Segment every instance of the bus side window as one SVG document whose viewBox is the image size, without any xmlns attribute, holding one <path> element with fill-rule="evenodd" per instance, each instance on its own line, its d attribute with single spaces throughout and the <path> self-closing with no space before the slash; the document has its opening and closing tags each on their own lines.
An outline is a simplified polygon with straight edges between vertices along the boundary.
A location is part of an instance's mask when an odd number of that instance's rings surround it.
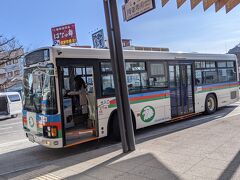
<svg viewBox="0 0 240 180">
<path fill-rule="evenodd" d="M 164 88 L 168 86 L 167 77 L 166 68 L 164 63 L 150 63 L 150 76 L 148 80 L 149 82 L 149 87 L 154 88 Z"/>
</svg>

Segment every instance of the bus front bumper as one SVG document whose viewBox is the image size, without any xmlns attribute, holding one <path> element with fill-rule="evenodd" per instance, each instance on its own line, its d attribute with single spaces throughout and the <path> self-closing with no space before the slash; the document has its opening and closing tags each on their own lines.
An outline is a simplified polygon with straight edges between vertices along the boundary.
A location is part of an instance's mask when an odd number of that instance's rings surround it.
<svg viewBox="0 0 240 180">
<path fill-rule="evenodd" d="M 34 143 L 35 142 L 46 147 L 51 148 L 62 148 L 63 146 L 63 142 L 62 138 L 51 139 L 49 138 L 45 138 L 41 136 L 33 135 L 32 133 L 26 132 L 26 136 L 28 139 L 30 141 Z"/>
</svg>

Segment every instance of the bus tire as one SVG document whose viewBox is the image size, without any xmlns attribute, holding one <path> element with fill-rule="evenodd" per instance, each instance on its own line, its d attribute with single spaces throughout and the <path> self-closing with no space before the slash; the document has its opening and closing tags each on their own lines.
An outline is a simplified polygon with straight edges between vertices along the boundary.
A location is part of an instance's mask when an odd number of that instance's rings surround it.
<svg viewBox="0 0 240 180">
<path fill-rule="evenodd" d="M 215 95 L 213 94 L 208 94 L 205 101 L 205 113 L 208 114 L 212 114 L 216 112 L 217 108 L 217 100 Z"/>
<path fill-rule="evenodd" d="M 118 142 L 121 141 L 121 138 L 119 124 L 118 115 L 116 111 L 115 111 L 112 116 L 111 119 L 110 125 L 110 129 L 108 130 L 110 139 Z M 136 123 L 135 118 L 133 112 L 131 112 L 133 124 L 133 126 L 134 134 L 136 131 Z"/>
</svg>

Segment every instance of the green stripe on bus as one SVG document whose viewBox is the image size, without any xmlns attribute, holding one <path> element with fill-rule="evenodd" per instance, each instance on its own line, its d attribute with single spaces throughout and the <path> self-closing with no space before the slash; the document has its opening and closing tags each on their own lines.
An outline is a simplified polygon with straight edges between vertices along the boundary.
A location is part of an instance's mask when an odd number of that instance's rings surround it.
<svg viewBox="0 0 240 180">
<path fill-rule="evenodd" d="M 62 138 L 62 130 L 58 130 L 58 138 Z"/>
<path fill-rule="evenodd" d="M 213 91 L 226 89 L 235 88 L 239 86 L 237 85 L 235 86 L 234 86 L 223 88 L 213 88 L 209 90 L 203 90 L 195 93 L 198 93 L 196 94 L 201 93 Z"/>
<path fill-rule="evenodd" d="M 141 100 L 130 101 L 130 104 L 136 104 L 145 102 L 158 100 L 163 99 L 169 98 L 171 96 L 165 96 L 163 97 L 158 97 L 149 99 L 145 99 Z M 109 108 L 113 108 L 118 106 L 115 104 L 111 104 L 107 107 Z"/>
</svg>

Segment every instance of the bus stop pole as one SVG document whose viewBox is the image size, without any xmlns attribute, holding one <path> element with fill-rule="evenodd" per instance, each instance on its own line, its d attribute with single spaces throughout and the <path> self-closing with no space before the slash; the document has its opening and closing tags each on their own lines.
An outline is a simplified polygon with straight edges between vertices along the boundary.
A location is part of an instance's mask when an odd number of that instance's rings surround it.
<svg viewBox="0 0 240 180">
<path fill-rule="evenodd" d="M 119 122 L 119 126 L 122 140 L 123 152 L 134 151 L 135 149 L 135 140 L 134 135 L 132 118 L 128 96 L 128 89 L 126 79 L 125 62 L 123 58 L 123 53 L 121 35 L 118 15 L 117 4 L 116 0 L 103 0 L 104 4 L 105 15 L 108 34 L 108 39 L 110 51 L 111 61 L 113 72 L 114 81 L 117 105 L 118 118 Z"/>
</svg>

